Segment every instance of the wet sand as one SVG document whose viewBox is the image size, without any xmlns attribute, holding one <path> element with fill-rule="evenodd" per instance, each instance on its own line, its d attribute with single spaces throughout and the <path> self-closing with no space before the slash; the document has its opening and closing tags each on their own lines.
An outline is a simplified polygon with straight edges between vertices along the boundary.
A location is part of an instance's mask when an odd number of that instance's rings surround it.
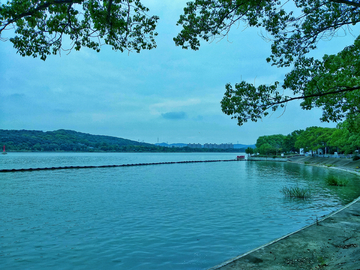
<svg viewBox="0 0 360 270">
<path fill-rule="evenodd" d="M 258 269 L 307 269 L 333 269 L 360 270 L 360 198 L 359 198 L 338 211 L 331 214 L 314 224 L 269 243 L 265 245 L 212 268 L 210 270 Z M 290 159 L 289 162 L 305 164 L 315 166 L 323 166 L 332 169 L 342 170 L 354 173 L 360 175 L 360 160 L 356 161 L 350 159 L 330 158 L 296 157 Z"/>
</svg>

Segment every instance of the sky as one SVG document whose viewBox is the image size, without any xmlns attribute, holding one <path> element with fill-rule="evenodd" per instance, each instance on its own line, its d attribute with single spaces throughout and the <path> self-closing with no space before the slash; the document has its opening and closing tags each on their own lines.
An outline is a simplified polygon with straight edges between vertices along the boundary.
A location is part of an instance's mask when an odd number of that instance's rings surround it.
<svg viewBox="0 0 360 270">
<path fill-rule="evenodd" d="M 321 109 L 306 111 L 301 109 L 297 101 L 289 103 L 285 111 L 279 111 L 255 123 L 250 121 L 239 128 L 236 120 L 222 113 L 220 104 L 227 83 L 234 84 L 243 80 L 258 85 L 282 81 L 286 73 L 291 70 L 273 67 L 264 60 L 270 55 L 270 43 L 261 38 L 261 29 L 245 28 L 243 24 L 233 28 L 227 38 L 209 43 L 202 42 L 199 51 L 184 50 L 174 44 L 173 39 L 180 30 L 176 23 L 188 0 L 157 1 L 153 0 L 143 0 L 144 5 L 150 8 L 150 15 L 159 15 L 157 48 L 140 54 L 114 51 L 104 45 L 100 53 L 84 48 L 79 51 L 64 52 L 59 56 L 49 55 L 46 61 L 18 55 L 9 41 L 0 41 L 0 129 L 21 129 L 50 131 L 60 129 L 66 129 L 98 135 L 109 135 L 149 143 L 165 142 L 169 143 L 226 143 L 255 144 L 258 137 L 265 135 L 282 134 L 286 135 L 297 129 L 305 129 L 310 126 L 335 127 L 335 123 L 320 123 Z M 352 44 L 353 36 L 347 36 L 319 43 L 319 48 L 313 54 L 320 57 L 325 53 L 335 53 L 341 50 L 344 46 Z M 3 38 L 11 37 L 9 33 L 1 35 Z"/>
</svg>

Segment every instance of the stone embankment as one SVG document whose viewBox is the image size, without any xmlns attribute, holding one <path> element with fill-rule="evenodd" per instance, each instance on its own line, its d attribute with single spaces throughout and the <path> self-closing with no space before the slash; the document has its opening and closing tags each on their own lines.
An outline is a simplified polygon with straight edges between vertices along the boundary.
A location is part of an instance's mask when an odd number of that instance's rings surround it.
<svg viewBox="0 0 360 270">
<path fill-rule="evenodd" d="M 265 157 L 249 157 L 248 156 L 247 161 L 271 161 L 282 162 L 286 162 L 289 160 L 286 158 L 281 158 Z"/>
<path fill-rule="evenodd" d="M 268 244 L 212 268 L 211 270 L 223 270 L 270 269 L 303 269 L 308 270 L 313 269 L 340 270 L 338 269 L 355 270 L 360 269 L 360 197 L 358 199 L 338 211 L 311 225 L 291 234 L 287 235 Z M 351 172 L 360 175 L 360 160 L 354 162 L 350 159 L 307 157 L 295 157 L 288 160 L 292 162 L 315 166 L 321 166 Z"/>
</svg>

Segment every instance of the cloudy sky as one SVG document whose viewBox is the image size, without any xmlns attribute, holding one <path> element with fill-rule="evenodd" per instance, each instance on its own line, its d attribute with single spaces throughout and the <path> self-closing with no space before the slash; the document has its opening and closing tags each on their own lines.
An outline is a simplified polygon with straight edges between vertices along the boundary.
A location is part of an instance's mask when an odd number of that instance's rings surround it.
<svg viewBox="0 0 360 270">
<path fill-rule="evenodd" d="M 259 29 L 245 29 L 242 25 L 232 30 L 227 38 L 207 44 L 203 42 L 199 51 L 184 50 L 175 46 L 172 39 L 180 30 L 176 22 L 187 0 L 158 1 L 154 0 L 147 0 L 142 2 L 150 8 L 150 13 L 160 16 L 156 49 L 138 54 L 116 52 L 104 46 L 100 53 L 87 49 L 70 53 L 64 52 L 59 56 L 49 56 L 45 62 L 39 59 L 25 58 L 18 55 L 10 42 L 0 41 L 0 129 L 25 129 L 49 131 L 60 129 L 69 129 L 92 134 L 115 136 L 133 140 L 151 143 L 161 142 L 176 143 L 232 143 L 253 144 L 260 135 L 287 134 L 297 129 L 304 129 L 309 126 L 335 127 L 335 123 L 327 124 L 319 122 L 321 110 L 302 111 L 297 103 L 289 104 L 285 112 L 281 111 L 256 123 L 247 123 L 241 127 L 237 126 L 237 122 L 221 112 L 220 103 L 224 93 L 226 83 L 234 84 L 243 80 L 260 84 L 272 83 L 277 80 L 281 81 L 288 70 L 272 67 L 264 60 L 270 55 L 270 44 L 261 38 Z M 352 44 L 353 36 L 349 36 L 323 42 L 314 54 L 320 56 L 326 53 L 335 53 L 345 46 Z"/>
</svg>

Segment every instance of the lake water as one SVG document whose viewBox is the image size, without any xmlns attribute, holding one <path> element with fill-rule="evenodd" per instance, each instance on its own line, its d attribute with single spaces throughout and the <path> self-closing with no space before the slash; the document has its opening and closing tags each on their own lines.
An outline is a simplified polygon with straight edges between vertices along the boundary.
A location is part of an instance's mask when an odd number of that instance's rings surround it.
<svg viewBox="0 0 360 270">
<path fill-rule="evenodd" d="M 174 269 L 206 269 L 312 223 L 318 218 L 340 208 L 360 195 L 360 187 L 358 177 L 354 175 L 327 169 L 288 163 L 262 162 L 233 162 L 154 165 L 146 166 L 109 168 L 0 173 L 0 265 L 2 269 Z M 10 153 L 0 156 L 0 169 L 51 167 L 60 166 L 107 165 L 194 160 L 234 159 L 237 153 L 155 153 Z M 288 199 L 279 191 L 285 186 L 309 187 L 314 195 L 308 200 Z M 323 179 L 331 173 L 349 179 L 348 187 L 327 187 Z"/>
</svg>

